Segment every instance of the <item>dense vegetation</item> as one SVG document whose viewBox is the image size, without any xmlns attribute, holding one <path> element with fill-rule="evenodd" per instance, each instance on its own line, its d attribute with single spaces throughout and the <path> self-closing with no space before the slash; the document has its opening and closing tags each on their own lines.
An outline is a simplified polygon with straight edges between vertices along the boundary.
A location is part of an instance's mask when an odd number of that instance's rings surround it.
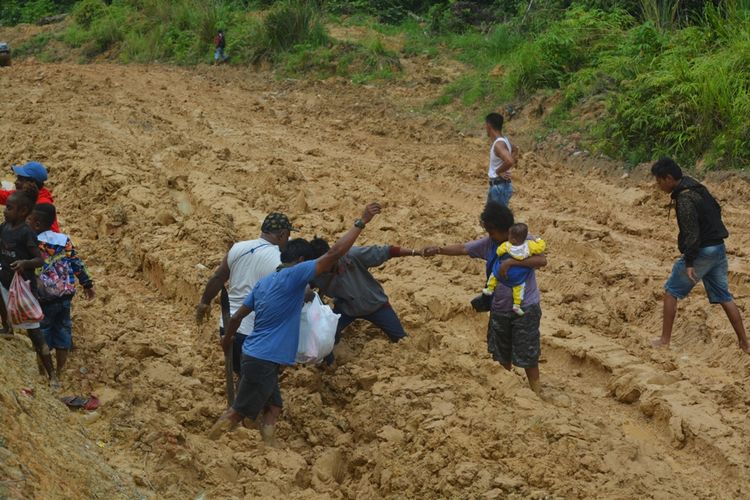
<svg viewBox="0 0 750 500">
<path fill-rule="evenodd" d="M 211 61 L 212 41 L 218 26 L 227 31 L 227 51 L 233 64 L 270 63 L 284 74 L 304 74 L 322 77 L 342 75 L 360 82 L 399 76 L 399 57 L 454 57 L 465 63 L 468 70 L 448 87 L 435 106 L 454 104 L 479 112 L 510 102 L 521 102 L 539 91 L 556 97 L 557 106 L 548 120 L 548 126 L 568 132 L 578 129 L 588 141 L 590 148 L 636 163 L 667 153 L 690 165 L 700 160 L 706 168 L 750 168 L 750 4 L 750 0 L 581 0 L 575 4 L 568 0 L 353 0 L 266 0 L 244 1 L 218 0 L 96 0 L 68 1 L 34 0 L 1 3 L 0 23 L 27 22 L 46 14 L 69 11 L 71 19 L 62 33 L 40 35 L 17 48 L 19 52 L 54 60 L 50 42 L 78 48 L 86 61 L 105 56 L 127 62 L 161 61 L 183 65 Z M 336 25 L 364 27 L 371 35 L 356 42 L 335 40 L 325 27 Z M 399 53 L 387 49 L 382 35 L 402 35 L 405 41 Z"/>
</svg>

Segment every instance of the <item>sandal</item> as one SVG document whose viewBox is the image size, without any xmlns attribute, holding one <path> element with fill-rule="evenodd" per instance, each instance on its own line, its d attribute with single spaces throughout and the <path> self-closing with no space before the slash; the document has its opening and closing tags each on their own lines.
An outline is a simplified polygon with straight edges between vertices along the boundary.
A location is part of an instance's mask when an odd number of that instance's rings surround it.
<svg viewBox="0 0 750 500">
<path fill-rule="evenodd" d="M 60 400 L 70 408 L 76 409 L 81 408 L 88 411 L 92 411 L 97 409 L 100 405 L 100 400 L 95 396 L 93 395 L 89 397 L 77 396 L 69 396 L 60 398 Z"/>
</svg>

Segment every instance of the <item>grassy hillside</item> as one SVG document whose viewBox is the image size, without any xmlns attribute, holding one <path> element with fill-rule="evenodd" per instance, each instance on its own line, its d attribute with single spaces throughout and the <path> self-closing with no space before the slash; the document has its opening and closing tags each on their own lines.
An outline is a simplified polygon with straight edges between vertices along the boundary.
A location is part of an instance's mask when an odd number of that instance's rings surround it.
<svg viewBox="0 0 750 500">
<path fill-rule="evenodd" d="M 470 69 L 449 85 L 435 106 L 460 105 L 477 114 L 510 102 L 522 102 L 536 92 L 555 94 L 559 103 L 547 122 L 549 129 L 581 133 L 590 149 L 635 163 L 668 153 L 688 165 L 699 163 L 705 168 L 747 169 L 750 165 L 750 47 L 750 0 L 715 0 L 709 3 L 692 0 L 585 0 L 579 3 L 562 0 L 393 1 L 389 0 L 326 1 L 132 0 L 61 2 L 39 0 L 5 3 L 0 18 L 13 10 L 17 22 L 49 7 L 50 12 L 70 9 L 70 20 L 60 34 L 41 34 L 17 48 L 17 55 L 35 55 L 44 60 L 55 60 L 55 54 L 47 49 L 51 42 L 78 49 L 83 60 L 116 59 L 124 63 L 153 61 L 185 65 L 211 62 L 213 36 L 219 27 L 226 29 L 230 64 L 272 64 L 281 74 L 323 78 L 338 75 L 362 82 L 398 77 L 401 57 L 457 58 Z M 376 33 L 402 36 L 406 40 L 399 52 L 387 49 L 377 36 L 358 42 L 336 40 L 328 35 L 326 27 L 334 24 L 357 25 Z"/>
</svg>

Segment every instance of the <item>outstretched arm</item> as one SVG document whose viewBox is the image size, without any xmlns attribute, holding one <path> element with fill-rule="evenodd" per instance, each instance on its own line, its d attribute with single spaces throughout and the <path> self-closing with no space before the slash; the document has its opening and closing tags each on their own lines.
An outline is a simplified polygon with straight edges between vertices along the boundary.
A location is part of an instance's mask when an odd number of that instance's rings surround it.
<svg viewBox="0 0 750 500">
<path fill-rule="evenodd" d="M 228 253 L 223 259 L 220 265 L 207 283 L 200 302 L 196 307 L 196 320 L 199 325 L 204 321 L 210 308 L 210 303 L 219 293 L 224 284 L 229 280 L 230 274 L 230 270 L 228 264 Z"/>
<path fill-rule="evenodd" d="M 222 348 L 226 353 L 232 345 L 233 339 L 243 319 L 251 313 L 253 309 L 243 304 L 231 317 L 227 326 L 225 334 L 221 340 Z"/>
<path fill-rule="evenodd" d="M 438 246 L 428 246 L 422 249 L 421 252 L 425 257 L 430 257 L 435 255 L 458 256 L 464 255 L 468 255 L 468 251 L 466 249 L 464 244 L 452 244 L 454 245 Z"/>
<path fill-rule="evenodd" d="M 315 275 L 317 276 L 331 269 L 338 259 L 347 253 L 351 248 L 364 228 L 355 226 L 348 231 L 322 256 L 316 260 L 316 264 Z M 366 224 L 370 222 L 374 216 L 380 213 L 382 207 L 377 203 L 372 203 L 366 206 L 361 220 Z"/>
<path fill-rule="evenodd" d="M 399 257 L 420 256 L 424 256 L 423 250 L 412 249 L 404 247 L 396 246 L 391 246 L 390 255 L 391 258 Z"/>
</svg>

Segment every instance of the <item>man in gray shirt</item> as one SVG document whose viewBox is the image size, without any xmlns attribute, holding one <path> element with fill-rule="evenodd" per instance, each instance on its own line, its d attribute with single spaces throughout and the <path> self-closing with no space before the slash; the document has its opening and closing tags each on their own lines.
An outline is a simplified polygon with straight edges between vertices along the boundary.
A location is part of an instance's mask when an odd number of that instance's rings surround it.
<svg viewBox="0 0 750 500">
<path fill-rule="evenodd" d="M 358 318 L 366 320 L 383 330 L 393 343 L 407 336 L 397 315 L 391 306 L 382 286 L 370 273 L 369 268 L 380 266 L 391 258 L 423 255 L 418 251 L 397 246 L 383 245 L 377 246 L 353 247 L 330 271 L 319 276 L 311 284 L 320 290 L 320 293 L 334 299 L 334 312 L 341 315 L 337 326 L 336 343 L 340 340 L 341 332 Z M 327 241 L 321 238 L 316 238 L 311 242 L 315 249 L 315 258 L 326 253 L 329 248 Z M 327 364 L 332 364 L 334 360 L 333 352 L 326 359 Z"/>
</svg>

